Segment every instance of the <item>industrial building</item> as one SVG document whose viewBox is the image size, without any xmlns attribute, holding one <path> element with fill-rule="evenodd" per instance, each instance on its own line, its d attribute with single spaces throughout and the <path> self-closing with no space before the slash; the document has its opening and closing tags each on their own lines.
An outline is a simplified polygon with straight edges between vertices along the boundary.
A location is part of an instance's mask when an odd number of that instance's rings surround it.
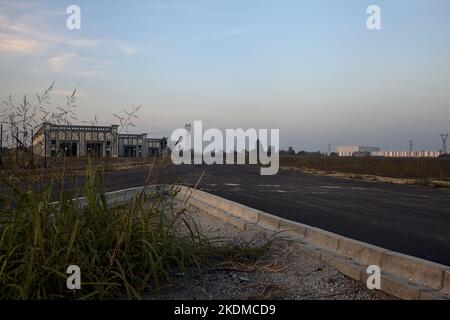
<svg viewBox="0 0 450 320">
<path fill-rule="evenodd" d="M 376 147 L 360 146 L 338 146 L 336 149 L 336 153 L 340 156 L 369 156 L 374 152 L 379 152 L 380 148 Z"/>
<path fill-rule="evenodd" d="M 59 125 L 46 123 L 42 125 L 33 138 L 33 152 L 37 155 L 50 157 L 62 154 L 66 156 L 77 157 L 82 157 L 90 155 L 98 157 L 137 157 L 156 156 L 160 155 L 166 146 L 166 139 L 147 138 L 147 134 L 118 134 L 118 125 L 103 126 L 63 125 Z"/>
<path fill-rule="evenodd" d="M 433 158 L 437 158 L 442 154 L 444 154 L 440 151 L 378 151 L 380 152 L 375 152 L 371 154 L 371 156 L 392 157 L 420 157 Z"/>
<path fill-rule="evenodd" d="M 390 157 L 429 157 L 436 158 L 440 156 L 443 152 L 439 151 L 384 151 L 377 147 L 351 146 L 340 146 L 336 148 L 336 152 L 339 156 L 346 157 L 367 156 Z"/>
</svg>

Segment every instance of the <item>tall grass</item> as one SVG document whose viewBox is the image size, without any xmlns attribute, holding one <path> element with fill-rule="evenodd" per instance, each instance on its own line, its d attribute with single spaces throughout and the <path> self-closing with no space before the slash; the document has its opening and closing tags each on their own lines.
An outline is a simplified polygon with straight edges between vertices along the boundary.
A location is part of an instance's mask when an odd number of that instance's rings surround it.
<svg viewBox="0 0 450 320">
<path fill-rule="evenodd" d="M 32 175 L 20 178 L 2 174 L 0 224 L 0 299 L 102 299 L 119 297 L 140 298 L 145 288 L 157 290 L 163 282 L 172 281 L 174 272 L 183 272 L 192 267 L 200 269 L 220 257 L 224 259 L 248 257 L 265 249 L 256 248 L 247 252 L 228 246 L 218 245 L 200 232 L 198 227 L 186 214 L 185 210 L 174 205 L 174 195 L 178 192 L 174 187 L 170 188 L 167 196 L 157 193 L 144 192 L 138 195 L 127 205 L 108 205 L 102 186 L 102 173 L 88 165 L 85 186 L 77 189 L 76 176 L 71 179 L 70 190 L 67 186 L 67 177 L 63 171 L 59 178 L 48 178 L 41 176 L 39 181 Z M 71 265 L 78 265 L 81 270 L 82 289 L 73 291 L 67 289 L 66 283 L 68 276 L 66 269 Z M 86 198 L 85 204 L 72 199 L 84 194 Z M 56 196 L 59 200 L 56 205 L 53 201 Z"/>
</svg>

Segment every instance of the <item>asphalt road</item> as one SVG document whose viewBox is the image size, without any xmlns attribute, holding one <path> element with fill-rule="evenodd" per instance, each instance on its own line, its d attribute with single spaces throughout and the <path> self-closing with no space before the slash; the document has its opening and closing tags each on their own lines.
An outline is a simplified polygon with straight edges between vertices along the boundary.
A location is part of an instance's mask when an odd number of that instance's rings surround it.
<svg viewBox="0 0 450 320">
<path fill-rule="evenodd" d="M 217 195 L 278 216 L 327 230 L 335 233 L 396 251 L 444 264 L 450 266 L 450 190 L 351 180 L 281 170 L 279 174 L 274 176 L 260 176 L 258 167 L 248 165 L 192 166 L 173 166 L 166 175 L 157 179 L 161 183 L 176 182 L 193 185 L 205 170 L 205 174 L 198 185 L 200 189 Z M 105 184 L 107 189 L 114 190 L 142 185 L 147 175 L 145 169 L 107 173 Z"/>
</svg>

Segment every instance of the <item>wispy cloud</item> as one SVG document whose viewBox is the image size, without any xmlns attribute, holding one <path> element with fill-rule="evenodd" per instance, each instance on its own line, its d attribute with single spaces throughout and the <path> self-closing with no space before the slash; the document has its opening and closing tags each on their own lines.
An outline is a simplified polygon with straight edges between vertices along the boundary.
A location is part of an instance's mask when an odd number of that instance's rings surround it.
<svg viewBox="0 0 450 320">
<path fill-rule="evenodd" d="M 32 54 L 38 52 L 41 47 L 38 41 L 31 39 L 26 39 L 19 37 L 6 34 L 0 33 L 0 52 L 8 52 L 16 54 L 18 53 L 25 54 Z"/>
<path fill-rule="evenodd" d="M 55 55 L 47 59 L 47 63 L 50 67 L 53 72 L 58 73 L 62 73 L 68 75 L 79 77 L 88 77 L 97 76 L 99 73 L 99 66 L 104 65 L 111 64 L 111 61 L 103 59 L 97 59 L 85 58 L 74 52 L 70 52 L 59 55 Z"/>
<path fill-rule="evenodd" d="M 106 45 L 117 51 L 128 55 L 135 54 L 139 51 L 133 46 L 117 40 L 104 38 L 73 38 L 54 31 L 45 30 L 44 26 L 33 26 L 30 21 L 41 20 L 34 17 L 34 19 L 29 16 L 32 14 L 16 14 L 13 20 L 4 14 L 0 13 L 0 31 L 12 37 L 26 41 L 35 41 L 40 43 L 42 48 L 48 48 L 57 45 L 62 45 L 75 48 L 101 47 Z M 39 13 L 41 16 L 43 13 Z"/>
<path fill-rule="evenodd" d="M 117 46 L 121 52 L 127 55 L 133 55 L 138 53 L 138 52 L 137 48 L 128 45 L 118 44 L 117 45 Z"/>
<path fill-rule="evenodd" d="M 19 10 L 28 9 L 32 9 L 37 7 L 38 5 L 38 3 L 33 1 L 27 1 L 7 0 L 0 0 L 0 6 L 3 7 L 13 9 L 21 9 Z"/>
<path fill-rule="evenodd" d="M 73 53 L 68 53 L 66 54 L 52 57 L 48 60 L 53 71 L 58 72 L 63 72 L 66 65 L 69 61 L 79 57 L 77 54 Z"/>
<path fill-rule="evenodd" d="M 111 60 L 103 58 L 93 58 L 99 55 L 99 49 L 114 54 L 129 56 L 137 54 L 138 50 L 134 45 L 114 39 L 89 37 L 78 37 L 72 33 L 69 37 L 63 26 L 58 31 L 45 23 L 51 17 L 65 15 L 63 11 L 47 11 L 31 3 L 25 2 L 18 4 L 9 0 L 0 0 L 0 50 L 3 54 L 3 58 L 14 59 L 18 58 L 17 54 L 32 56 L 38 62 L 44 62 L 40 66 L 49 68 L 50 71 L 61 73 L 70 70 L 81 76 L 91 76 L 98 73 L 97 68 L 104 64 L 110 64 Z"/>
</svg>

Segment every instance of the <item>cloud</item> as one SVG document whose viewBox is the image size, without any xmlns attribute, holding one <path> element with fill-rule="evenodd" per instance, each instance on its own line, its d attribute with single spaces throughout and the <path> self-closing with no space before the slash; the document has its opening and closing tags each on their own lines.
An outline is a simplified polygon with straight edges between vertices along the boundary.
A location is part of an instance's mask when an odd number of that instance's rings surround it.
<svg viewBox="0 0 450 320">
<path fill-rule="evenodd" d="M 81 38 L 77 39 L 72 39 L 59 35 L 54 32 L 45 31 L 44 27 L 36 22 L 36 16 L 30 13 L 26 14 L 8 15 L 15 18 L 11 18 L 1 13 L 0 14 L 0 30 L 9 35 L 23 38 L 24 39 L 37 41 L 41 43 L 43 47 L 48 47 L 51 45 L 69 45 L 75 47 L 86 47 L 95 45 L 96 41 L 93 39 L 85 39 Z M 51 14 L 48 11 L 47 14 Z"/>
<path fill-rule="evenodd" d="M 98 43 L 98 41 L 94 39 L 76 39 L 70 40 L 64 39 L 60 39 L 56 41 L 63 42 L 64 42 L 72 46 L 72 47 L 81 48 L 92 47 L 97 45 Z"/>
<path fill-rule="evenodd" d="M 27 23 L 25 22 L 26 20 L 23 15 L 17 15 L 15 19 L 12 19 L 8 17 L 13 15 L 8 15 L 8 16 L 2 13 L 0 13 L 0 29 L 3 29 L 4 32 L 8 32 L 17 34 L 18 33 L 29 33 L 33 32 L 33 28 Z"/>
<path fill-rule="evenodd" d="M 51 57 L 47 61 L 52 71 L 58 73 L 65 73 L 63 74 L 79 77 L 90 77 L 98 75 L 98 71 L 96 67 L 101 64 L 108 64 L 110 61 L 103 60 L 99 60 L 84 58 L 80 56 L 74 52 L 71 52 L 60 55 Z"/>
<path fill-rule="evenodd" d="M 35 7 L 25 5 L 15 6 L 13 2 L 0 0 L 0 70 L 9 77 L 20 79 L 24 82 L 31 81 L 35 82 L 42 78 L 55 79 L 57 83 L 83 83 L 91 79 L 99 80 L 114 65 L 139 53 L 138 48 L 126 38 L 121 39 L 84 32 L 79 32 L 67 30 L 65 24 L 65 12 L 57 12 L 53 9 L 58 6 L 47 7 L 39 2 Z M 55 98 L 62 99 L 72 94 L 72 91 L 63 89 L 54 92 Z M 85 97 L 86 93 L 77 91 L 76 97 Z M 0 85 L 1 91 L 10 90 L 8 86 Z"/>
<path fill-rule="evenodd" d="M 78 56 L 78 55 L 74 53 L 68 53 L 63 55 L 51 57 L 49 61 L 51 67 L 54 72 L 63 72 L 66 65 L 69 61 L 79 57 Z"/>
<path fill-rule="evenodd" d="M 0 5 L 6 7 L 18 9 L 27 9 L 34 8 L 39 5 L 36 2 L 32 1 L 26 1 L 8 0 L 0 0 Z"/>
<path fill-rule="evenodd" d="M 41 47 L 38 41 L 32 39 L 28 39 L 16 36 L 0 33 L 0 52 L 6 52 L 28 54 L 32 54 L 38 52 Z"/>
<path fill-rule="evenodd" d="M 127 55 L 133 55 L 137 53 L 139 51 L 135 48 L 127 45 L 120 44 L 116 44 L 116 45 L 121 52 L 126 54 Z"/>
<path fill-rule="evenodd" d="M 0 16 L 0 50 L 2 57 L 11 61 L 18 58 L 17 54 L 28 54 L 27 61 L 33 61 L 39 68 L 43 67 L 59 73 L 68 72 L 72 75 L 83 76 L 92 76 L 98 74 L 100 66 L 114 62 L 104 58 L 104 51 L 113 56 L 119 55 L 130 56 L 139 53 L 136 48 L 128 43 L 116 39 L 81 37 L 74 32 L 69 33 L 64 27 L 58 28 L 52 27 L 52 18 L 65 13 L 48 10 L 44 7 L 36 6 L 31 3 L 25 2 L 19 5 L 9 0 L 0 0 L 1 11 Z"/>
</svg>

